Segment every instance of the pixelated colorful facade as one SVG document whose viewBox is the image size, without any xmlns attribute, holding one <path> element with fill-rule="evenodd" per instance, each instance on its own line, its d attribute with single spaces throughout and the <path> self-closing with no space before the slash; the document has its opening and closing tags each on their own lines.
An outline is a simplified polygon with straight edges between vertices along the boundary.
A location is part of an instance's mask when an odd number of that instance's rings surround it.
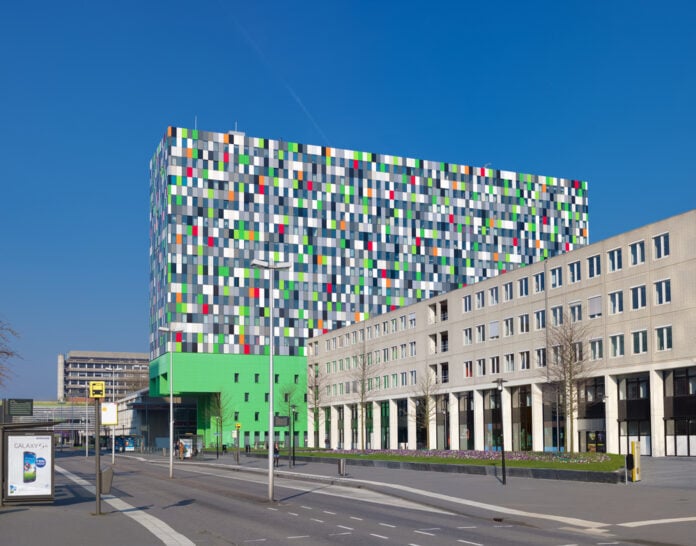
<svg viewBox="0 0 696 546">
<path fill-rule="evenodd" d="M 298 358 L 296 369 L 304 369 L 304 339 L 578 247 L 588 243 L 587 182 L 253 137 L 238 132 L 218 133 L 170 127 L 151 160 L 150 225 L 150 351 L 153 361 L 167 352 L 167 336 L 157 331 L 159 326 L 182 325 L 184 332 L 176 334 L 174 352 L 216 355 L 268 355 L 269 315 L 269 274 L 251 267 L 252 258 L 292 263 L 291 270 L 277 274 L 273 297 L 276 309 L 275 354 Z M 244 369 L 242 358 L 230 366 Z"/>
</svg>

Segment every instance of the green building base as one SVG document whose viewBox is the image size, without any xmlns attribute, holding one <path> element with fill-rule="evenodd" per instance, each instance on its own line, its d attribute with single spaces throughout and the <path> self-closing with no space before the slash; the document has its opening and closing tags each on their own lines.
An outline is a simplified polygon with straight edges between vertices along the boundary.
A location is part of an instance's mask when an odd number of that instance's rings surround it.
<svg viewBox="0 0 696 546">
<path fill-rule="evenodd" d="M 210 448 L 223 445 L 236 446 L 235 434 L 239 423 L 240 446 L 262 447 L 266 445 L 269 419 L 269 356 L 180 353 L 176 352 L 172 354 L 173 379 L 173 392 L 175 396 L 195 398 L 197 402 L 197 436 L 203 439 L 203 447 Z M 291 417 L 291 406 L 295 405 L 294 422 L 296 446 L 306 446 L 307 419 L 306 390 L 306 357 L 274 356 L 274 415 Z M 170 354 L 166 353 L 149 363 L 149 396 L 168 397 L 170 390 Z M 289 446 L 290 432 L 288 427 L 275 427 L 274 441 Z"/>
</svg>

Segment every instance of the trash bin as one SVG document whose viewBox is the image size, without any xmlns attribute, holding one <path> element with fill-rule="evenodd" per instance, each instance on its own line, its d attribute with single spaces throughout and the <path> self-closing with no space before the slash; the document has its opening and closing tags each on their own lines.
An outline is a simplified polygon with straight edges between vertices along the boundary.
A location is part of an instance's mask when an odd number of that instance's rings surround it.
<svg viewBox="0 0 696 546">
<path fill-rule="evenodd" d="M 346 472 L 345 471 L 346 460 L 344 459 L 338 459 L 338 475 L 341 476 L 345 476 Z"/>
<path fill-rule="evenodd" d="M 101 471 L 101 481 L 100 479 L 101 491 L 99 491 L 103 494 L 109 494 L 112 486 L 113 476 L 113 467 L 109 467 L 106 469 Z"/>
</svg>

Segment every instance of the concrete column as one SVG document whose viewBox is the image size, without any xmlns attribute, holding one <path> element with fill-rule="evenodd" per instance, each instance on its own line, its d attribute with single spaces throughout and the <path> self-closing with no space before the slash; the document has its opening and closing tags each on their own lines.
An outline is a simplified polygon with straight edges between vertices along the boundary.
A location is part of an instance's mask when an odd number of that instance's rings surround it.
<svg viewBox="0 0 696 546">
<path fill-rule="evenodd" d="M 455 393 L 448 393 L 448 419 L 449 427 L 450 449 L 455 450 L 460 450 L 459 420 L 459 400 Z"/>
<path fill-rule="evenodd" d="M 337 407 L 331 405 L 330 409 L 331 421 L 330 426 L 330 430 L 329 447 L 332 449 L 337 449 L 338 445 L 338 412 Z"/>
<path fill-rule="evenodd" d="M 372 406 L 373 424 L 373 430 L 372 435 L 370 439 L 370 445 L 371 449 L 377 449 L 375 450 L 384 449 L 381 445 L 381 402 L 371 402 Z"/>
<path fill-rule="evenodd" d="M 665 448 L 664 401 L 664 380 L 662 371 L 652 370 L 649 372 L 650 384 L 651 444 L 651 453 L 653 457 L 665 457 Z M 647 451 L 646 446 L 641 445 L 641 452 L 645 453 Z"/>
<path fill-rule="evenodd" d="M 476 389 L 473 393 L 474 415 L 474 449 L 480 451 L 484 450 L 484 418 L 483 395 L 482 391 Z"/>
<path fill-rule="evenodd" d="M 308 447 L 318 447 L 314 445 L 314 427 L 315 421 L 313 408 L 308 406 L 307 411 L 307 443 Z M 320 410 L 320 416 L 321 414 L 321 408 Z"/>
<path fill-rule="evenodd" d="M 429 396 L 428 407 L 431 410 L 426 417 L 428 420 L 428 428 L 427 449 L 437 449 L 437 415 L 440 411 L 437 401 L 437 398 L 433 396 Z"/>
<path fill-rule="evenodd" d="M 389 444 L 388 448 L 392 450 L 398 450 L 398 417 L 397 404 L 395 400 L 391 399 L 389 402 Z"/>
<path fill-rule="evenodd" d="M 512 451 L 512 416 L 511 393 L 509 388 L 503 386 L 501 396 L 503 431 L 503 446 L 506 451 Z"/>
<path fill-rule="evenodd" d="M 363 445 L 364 425 L 365 417 L 363 413 L 366 411 L 366 407 L 360 407 L 363 405 L 357 402 L 357 430 L 356 445 L 353 447 L 357 449 L 362 449 Z"/>
<path fill-rule="evenodd" d="M 605 403 L 605 419 L 606 449 L 607 453 L 618 454 L 620 442 L 618 418 L 618 402 L 619 398 L 617 378 L 613 376 L 607 375 L 604 377 L 606 402 Z"/>
<path fill-rule="evenodd" d="M 532 450 L 536 452 L 540 452 L 544 450 L 544 429 L 543 406 L 543 384 L 535 383 L 531 385 L 532 407 Z"/>
<path fill-rule="evenodd" d="M 343 429 L 343 449 L 351 449 L 352 440 L 351 431 L 351 420 L 352 422 L 351 405 L 343 405 L 343 414 L 344 418 Z"/>
<path fill-rule="evenodd" d="M 407 449 L 411 450 L 415 450 L 417 448 L 416 431 L 416 406 L 414 398 L 408 397 L 407 407 L 408 417 L 407 421 L 408 431 L 408 436 Z"/>
</svg>

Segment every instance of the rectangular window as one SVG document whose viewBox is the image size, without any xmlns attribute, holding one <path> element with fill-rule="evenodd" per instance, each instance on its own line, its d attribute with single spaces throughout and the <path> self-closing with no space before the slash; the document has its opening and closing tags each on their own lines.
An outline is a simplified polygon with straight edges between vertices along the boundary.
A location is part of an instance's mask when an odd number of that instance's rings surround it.
<svg viewBox="0 0 696 546">
<path fill-rule="evenodd" d="M 504 284 L 504 300 L 505 302 L 512 301 L 513 297 L 513 286 L 512 282 L 508 282 Z"/>
<path fill-rule="evenodd" d="M 670 279 L 654 282 L 655 288 L 655 304 L 658 305 L 666 304 L 671 302 L 671 283 Z"/>
<path fill-rule="evenodd" d="M 551 288 L 557 288 L 563 286 L 563 274 L 562 276 L 563 271 L 561 267 L 557 267 L 552 269 L 550 273 L 551 275 Z"/>
<path fill-rule="evenodd" d="M 407 372 L 401 372 L 400 375 L 401 382 L 401 386 L 407 386 Z"/>
<path fill-rule="evenodd" d="M 610 338 L 611 354 L 609 355 L 613 358 L 619 357 L 623 357 L 625 353 L 624 346 L 624 335 L 622 334 L 611 335 Z"/>
<path fill-rule="evenodd" d="M 641 354 L 647 352 L 647 330 L 640 330 L 632 333 L 633 345 L 633 354 Z"/>
<path fill-rule="evenodd" d="M 512 354 L 506 354 L 504 358 L 505 358 L 505 371 L 508 372 L 514 372 L 515 368 L 515 363 L 514 354 L 510 353 Z"/>
<path fill-rule="evenodd" d="M 669 233 L 665 233 L 660 235 L 653 238 L 654 248 L 654 255 L 655 259 L 660 259 L 665 257 L 670 254 L 669 241 Z"/>
<path fill-rule="evenodd" d="M 416 356 L 417 352 L 416 351 L 416 343 L 415 341 L 411 341 L 410 343 L 409 341 L 409 356 L 413 357 Z"/>
<path fill-rule="evenodd" d="M 518 282 L 518 293 L 519 297 L 524 297 L 528 296 L 529 290 L 528 283 L 528 279 L 526 276 L 525 278 L 519 279 Z"/>
<path fill-rule="evenodd" d="M 398 379 L 398 374 L 394 373 L 391 375 L 392 387 L 396 387 L 395 388 L 399 386 Z"/>
<path fill-rule="evenodd" d="M 476 328 L 476 342 L 479 343 L 485 342 L 486 337 L 485 334 L 485 325 L 478 325 Z"/>
<path fill-rule="evenodd" d="M 507 337 L 514 335 L 514 323 L 513 318 L 507 318 L 505 319 L 504 320 L 504 336 Z"/>
<path fill-rule="evenodd" d="M 584 358 L 584 347 L 583 342 L 576 342 L 573 346 L 575 362 L 578 363 L 582 362 Z"/>
<path fill-rule="evenodd" d="M 571 323 L 578 322 L 582 320 L 582 305 L 579 303 L 570 304 L 570 313 Z"/>
<path fill-rule="evenodd" d="M 490 373 L 493 374 L 499 374 L 500 372 L 500 361 L 499 356 L 495 356 L 490 358 Z"/>
<path fill-rule="evenodd" d="M 522 351 L 524 352 L 520 352 L 520 369 L 523 370 L 529 370 L 530 368 L 530 355 L 529 351 Z"/>
<path fill-rule="evenodd" d="M 562 306 L 556 306 L 551 309 L 552 313 L 552 325 L 555 327 L 559 326 L 563 324 L 563 310 Z"/>
<path fill-rule="evenodd" d="M 587 260 L 588 264 L 588 278 L 593 278 L 601 275 L 601 264 L 600 255 L 590 256 Z"/>
<path fill-rule="evenodd" d="M 528 314 L 524 314 L 519 316 L 519 332 L 522 333 L 528 333 L 529 331 L 529 316 Z"/>
<path fill-rule="evenodd" d="M 480 291 L 476 293 L 476 309 L 480 309 L 484 308 L 485 304 L 485 295 L 483 291 Z"/>
<path fill-rule="evenodd" d="M 633 266 L 643 264 L 645 261 L 645 245 L 644 241 L 639 241 L 630 245 L 631 259 L 631 265 Z"/>
<path fill-rule="evenodd" d="M 545 318 L 545 310 L 538 310 L 534 312 L 535 320 L 535 329 L 538 330 L 544 329 L 546 327 Z"/>
<path fill-rule="evenodd" d="M 545 289 L 545 276 L 543 272 L 534 275 L 534 287 L 535 293 L 543 292 Z"/>
<path fill-rule="evenodd" d="M 576 261 L 568 265 L 569 275 L 569 280 L 570 284 L 579 282 L 581 279 L 581 273 L 580 262 Z"/>
<path fill-rule="evenodd" d="M 478 359 L 477 362 L 477 376 L 485 376 L 486 374 L 486 368 L 485 359 Z"/>
<path fill-rule="evenodd" d="M 462 308 L 464 313 L 466 313 L 471 312 L 472 308 L 471 295 L 467 295 L 462 298 Z"/>
<path fill-rule="evenodd" d="M 249 401 L 249 394 L 250 393 L 246 392 L 244 394 L 244 401 L 247 402 Z"/>
<path fill-rule="evenodd" d="M 620 291 L 609 293 L 609 299 L 610 303 L 609 306 L 609 311 L 610 315 L 618 314 L 623 312 L 623 293 L 624 292 Z"/>
<path fill-rule="evenodd" d="M 379 338 L 380 336 L 381 328 L 379 323 L 378 323 L 374 325 L 374 336 L 375 338 Z"/>
<path fill-rule="evenodd" d="M 416 315 L 415 313 L 411 313 L 408 318 L 409 322 L 409 329 L 413 329 L 416 328 Z"/>
<path fill-rule="evenodd" d="M 410 370 L 410 377 L 411 385 L 416 385 L 417 383 L 417 374 L 416 370 L 412 370 L 411 372 Z M 447 381 L 444 380 L 444 376 L 443 378 L 443 382 L 449 382 L 447 377 Z"/>
<path fill-rule="evenodd" d="M 622 269 L 622 249 L 618 248 L 618 249 L 609 250 L 608 254 L 609 266 L 609 271 L 612 272 L 618 271 Z"/>
<path fill-rule="evenodd" d="M 588 298 L 588 315 L 590 319 L 596 318 L 602 315 L 602 300 L 601 296 L 595 296 Z"/>
<path fill-rule="evenodd" d="M 239 373 L 234 373 L 234 383 L 238 383 L 239 381 Z"/>
<path fill-rule="evenodd" d="M 547 367 L 546 366 L 546 349 L 544 348 L 539 348 L 535 350 L 536 360 L 536 367 L 541 368 Z"/>
<path fill-rule="evenodd" d="M 495 339 L 499 338 L 500 334 L 499 333 L 499 321 L 491 321 L 489 324 L 489 338 L 491 339 Z"/>
<path fill-rule="evenodd" d="M 255 373 L 254 376 L 254 383 L 259 383 L 260 378 L 260 374 L 259 373 Z"/>
<path fill-rule="evenodd" d="M 407 357 L 408 356 L 407 349 L 407 343 L 406 345 L 405 343 L 400 345 L 400 356 L 402 359 Z"/>
<path fill-rule="evenodd" d="M 389 377 L 388 375 L 384 375 L 382 378 L 383 385 L 385 389 L 389 388 Z"/>
<path fill-rule="evenodd" d="M 493 287 L 489 289 L 489 305 L 493 306 L 498 304 L 498 299 L 499 295 L 498 291 L 498 287 Z"/>
<path fill-rule="evenodd" d="M 473 362 L 471 361 L 465 361 L 464 364 L 464 376 L 465 378 L 469 378 L 473 377 Z"/>
<path fill-rule="evenodd" d="M 631 292 L 632 310 L 637 310 L 646 307 L 646 288 L 644 284 L 640 286 L 634 287 L 631 288 Z"/>
<path fill-rule="evenodd" d="M 590 340 L 590 359 L 594 361 L 595 360 L 601 360 L 603 357 L 603 339 L 596 339 L 594 340 Z"/>
<path fill-rule="evenodd" d="M 672 350 L 672 326 L 665 326 L 656 328 L 656 350 L 659 351 Z"/>
<path fill-rule="evenodd" d="M 466 346 L 471 345 L 473 341 L 472 336 L 472 328 L 465 328 L 463 331 L 463 342 L 464 346 Z"/>
</svg>

